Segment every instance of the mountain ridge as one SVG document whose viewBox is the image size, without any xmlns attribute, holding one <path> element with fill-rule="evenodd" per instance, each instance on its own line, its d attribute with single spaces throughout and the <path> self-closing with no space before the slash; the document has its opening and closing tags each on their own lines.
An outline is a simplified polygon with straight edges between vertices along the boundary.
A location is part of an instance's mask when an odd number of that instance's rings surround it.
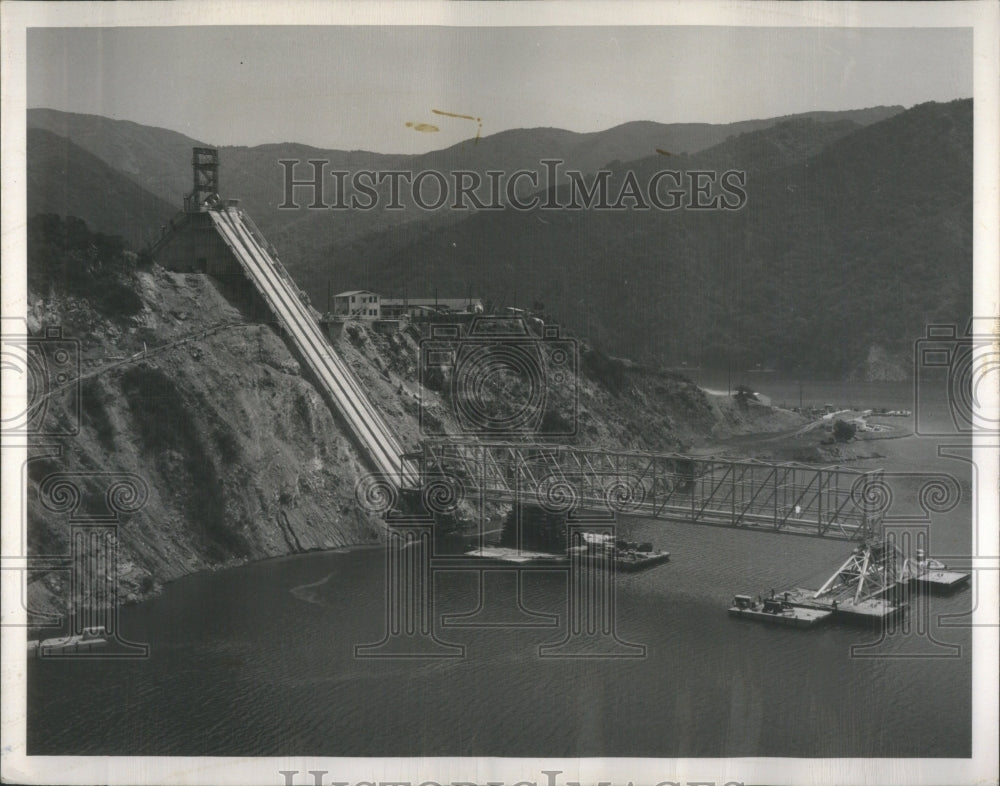
<svg viewBox="0 0 1000 786">
<path fill-rule="evenodd" d="M 83 124 L 96 125 L 102 126 L 104 131 L 117 124 L 123 127 L 143 130 L 180 138 L 191 145 L 216 147 L 220 149 L 248 150 L 290 146 L 297 146 L 324 153 L 330 152 L 398 157 L 417 157 L 445 151 L 474 141 L 472 137 L 465 141 L 423 153 L 395 153 L 356 148 L 330 148 L 289 140 L 259 143 L 255 145 L 221 145 L 204 142 L 175 129 L 147 124 L 123 118 L 115 118 L 89 113 L 70 112 L 50 107 L 32 107 L 27 110 L 27 127 L 39 127 L 67 137 L 78 136 L 87 129 Z M 551 126 L 537 126 L 505 129 L 480 138 L 485 140 L 512 132 L 552 131 L 586 140 L 616 133 L 628 128 L 641 127 L 660 131 L 672 128 L 695 128 L 699 129 L 724 128 L 751 130 L 795 118 L 833 119 L 837 117 L 850 117 L 863 126 L 903 111 L 907 108 L 901 105 L 877 105 L 870 107 L 846 110 L 815 110 L 766 118 L 757 118 L 721 123 L 695 122 L 665 122 L 648 120 L 627 121 L 601 130 L 583 132 Z M 70 122 L 75 123 L 72 130 L 68 127 Z"/>
<path fill-rule="evenodd" d="M 27 207 L 29 216 L 46 213 L 78 216 L 99 231 L 108 234 L 122 235 L 132 247 L 138 249 L 155 239 L 161 225 L 177 212 L 177 208 L 151 193 L 133 180 L 67 139 L 39 128 L 29 128 L 26 141 Z"/>
<path fill-rule="evenodd" d="M 971 101 L 924 104 L 879 123 L 854 129 L 800 120 L 738 137 L 699 155 L 669 159 L 669 168 L 700 169 L 737 165 L 755 175 L 748 180 L 748 206 L 737 212 L 589 211 L 480 212 L 451 225 L 424 232 L 416 225 L 323 250 L 338 289 L 353 281 L 368 287 L 416 295 L 418 282 L 444 292 L 474 290 L 497 302 L 520 294 L 518 305 L 539 300 L 559 322 L 598 341 L 606 351 L 670 365 L 703 362 L 717 367 L 765 365 L 785 371 L 836 376 L 850 375 L 876 345 L 905 360 L 927 321 L 965 321 L 971 307 Z M 645 175 L 664 161 L 650 157 L 616 169 L 620 175 L 630 166 Z M 307 291 L 319 290 L 306 268 L 294 272 Z"/>
<path fill-rule="evenodd" d="M 651 153 L 643 135 L 620 143 L 637 155 L 610 161 L 610 173 L 619 180 L 630 170 L 644 177 L 659 170 L 732 169 L 747 172 L 748 205 L 728 215 L 695 211 L 555 212 L 530 211 L 280 210 L 283 181 L 278 156 L 324 156 L 326 152 L 300 144 L 220 149 L 222 195 L 236 196 L 281 253 L 285 266 L 316 302 L 322 304 L 327 291 L 365 287 L 391 294 L 437 289 L 485 296 L 495 303 L 544 302 L 550 315 L 611 353 L 669 365 L 695 360 L 709 364 L 760 363 L 798 372 L 847 376 L 876 346 L 898 360 L 924 320 L 964 320 L 971 305 L 971 98 L 942 104 L 931 102 L 898 112 L 892 107 L 785 117 L 725 138 L 692 154 L 664 149 Z M 119 165 L 110 169 L 155 194 L 169 188 L 179 196 L 190 188 L 190 138 L 173 131 L 159 145 L 157 130 L 124 121 L 29 111 L 29 124 L 62 121 L 68 133 L 77 121 L 88 127 L 75 136 Z M 516 168 L 565 152 L 566 168 L 575 166 L 569 152 L 530 147 L 531 130 L 515 129 L 417 156 L 340 152 L 328 169 L 472 166 L 478 172 L 497 160 Z M 98 210 L 104 202 L 92 198 L 101 189 L 80 181 L 62 208 L 72 215 L 74 201 Z M 74 141 L 62 161 L 96 155 Z M 58 157 L 48 156 L 49 178 L 65 178 Z M 619 128 L 659 131 L 658 125 L 636 120 Z M 848 340 L 837 342 L 843 329 L 833 315 L 848 315 Z M 563 140 L 580 136 L 557 129 L 548 139 Z M 837 308 L 816 308 L 818 304 L 839 299 Z M 92 221 L 99 230 L 109 232 L 108 222 Z"/>
<path fill-rule="evenodd" d="M 560 129 L 510 129 L 421 154 L 391 154 L 318 148 L 298 143 L 270 143 L 260 146 L 220 146 L 220 189 L 224 197 L 238 197 L 273 242 L 284 250 L 285 263 L 294 268 L 307 261 L 311 253 L 326 244 L 394 229 L 415 220 L 427 220 L 430 226 L 446 224 L 459 218 L 446 212 L 424 215 L 415 210 L 397 211 L 382 209 L 388 201 L 388 184 L 381 186 L 379 205 L 375 210 L 346 212 L 336 224 L 332 235 L 329 219 L 322 211 L 277 209 L 285 200 L 285 171 L 278 161 L 298 159 L 303 162 L 292 174 L 298 179 L 310 178 L 304 162 L 310 158 L 328 161 L 326 171 L 394 170 L 447 172 L 462 169 L 475 171 L 483 177 L 488 169 L 512 172 L 524 169 L 539 170 L 541 158 L 563 158 L 567 168 L 588 172 L 617 161 L 636 159 L 659 148 L 674 151 L 703 149 L 739 133 L 789 119 L 785 117 L 717 125 L 684 123 L 664 124 L 653 121 L 631 121 L 603 131 L 581 133 Z M 41 128 L 65 137 L 156 196 L 180 207 L 183 196 L 191 190 L 190 149 L 205 143 L 177 131 L 146 126 L 130 121 L 43 108 L 27 110 L 28 128 Z M 893 106 L 829 113 L 831 117 L 870 119 L 897 114 L 903 107 Z M 333 191 L 332 178 L 324 182 Z"/>
</svg>

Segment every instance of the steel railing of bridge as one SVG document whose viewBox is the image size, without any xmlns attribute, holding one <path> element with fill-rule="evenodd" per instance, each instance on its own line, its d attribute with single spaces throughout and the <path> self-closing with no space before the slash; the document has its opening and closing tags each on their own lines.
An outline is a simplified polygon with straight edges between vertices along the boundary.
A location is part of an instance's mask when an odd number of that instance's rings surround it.
<svg viewBox="0 0 1000 786">
<path fill-rule="evenodd" d="M 465 494 L 499 502 L 532 504 L 561 513 L 576 509 L 601 509 L 625 514 L 738 528 L 850 540 L 864 540 L 876 534 L 882 517 L 877 498 L 882 485 L 882 469 L 866 471 L 837 466 L 817 467 L 796 463 L 605 450 L 558 446 L 465 442 L 428 442 L 423 445 L 422 472 L 427 476 L 444 476 L 461 485 Z"/>
</svg>

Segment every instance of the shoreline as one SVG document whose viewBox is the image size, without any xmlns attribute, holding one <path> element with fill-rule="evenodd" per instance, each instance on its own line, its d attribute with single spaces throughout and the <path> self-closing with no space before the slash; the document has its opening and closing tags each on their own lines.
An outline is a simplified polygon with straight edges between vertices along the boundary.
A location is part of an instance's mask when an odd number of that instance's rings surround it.
<svg viewBox="0 0 1000 786">
<path fill-rule="evenodd" d="M 312 548 L 250 559 L 234 559 L 212 566 L 205 567 L 162 581 L 149 591 L 144 592 L 137 590 L 124 600 L 118 600 L 117 609 L 135 607 L 160 596 L 172 585 L 194 576 L 205 575 L 286 560 L 309 555 L 347 553 L 371 550 L 384 547 L 384 541 L 380 538 L 378 542 L 366 542 L 354 543 L 328 548 Z M 67 613 L 61 610 L 57 613 L 64 618 L 62 626 L 39 626 L 29 625 L 19 626 L 26 634 L 26 638 L 43 636 L 47 638 L 55 637 L 54 631 L 64 631 L 66 624 Z"/>
<path fill-rule="evenodd" d="M 719 440 L 708 439 L 701 445 L 692 447 L 690 452 L 696 455 L 717 454 L 721 456 L 754 458 L 776 461 L 798 461 L 819 466 L 845 462 L 876 462 L 888 471 L 897 466 L 905 467 L 910 460 L 899 452 L 920 441 L 909 427 L 900 433 L 877 432 L 859 435 L 849 442 L 824 445 L 816 438 L 811 444 L 780 444 L 791 437 L 789 432 L 760 432 L 748 434 L 735 434 Z M 230 559 L 216 565 L 203 567 L 157 583 L 145 592 L 138 586 L 119 586 L 119 593 L 129 595 L 117 603 L 118 608 L 137 606 L 161 595 L 173 584 L 188 577 L 300 557 L 309 554 L 334 554 L 385 548 L 384 531 L 378 533 L 378 541 L 360 541 L 329 548 L 319 547 L 293 550 L 258 558 Z M 843 448 L 861 447 L 870 442 L 884 443 L 886 449 L 884 453 L 874 453 L 867 455 L 822 455 L 825 448 L 833 448 L 839 453 Z M 65 629 L 58 626 L 24 626 L 30 636 L 51 635 L 53 631 Z M 815 451 L 815 458 L 802 454 L 802 450 Z M 56 612 L 66 617 L 65 611 L 60 609 Z M 797 452 L 801 454 L 794 458 L 787 457 Z M 494 528 L 490 532 L 495 533 L 501 530 Z M 50 614 L 54 609 L 44 609 Z"/>
</svg>

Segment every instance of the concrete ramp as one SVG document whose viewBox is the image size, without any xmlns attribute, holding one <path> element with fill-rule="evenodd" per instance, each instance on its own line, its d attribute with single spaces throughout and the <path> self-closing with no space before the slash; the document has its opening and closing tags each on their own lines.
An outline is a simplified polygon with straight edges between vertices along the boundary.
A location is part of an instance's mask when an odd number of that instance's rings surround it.
<svg viewBox="0 0 1000 786">
<path fill-rule="evenodd" d="M 208 211 L 218 231 L 283 328 L 291 338 L 301 358 L 318 381 L 326 397 L 343 419 L 358 443 L 378 471 L 399 479 L 399 484 L 408 487 L 419 486 L 418 472 L 410 462 L 401 459 L 402 447 L 382 417 L 365 394 L 353 372 L 336 353 L 300 296 L 297 288 L 267 249 L 267 244 L 260 232 L 239 208 L 232 206 Z"/>
</svg>

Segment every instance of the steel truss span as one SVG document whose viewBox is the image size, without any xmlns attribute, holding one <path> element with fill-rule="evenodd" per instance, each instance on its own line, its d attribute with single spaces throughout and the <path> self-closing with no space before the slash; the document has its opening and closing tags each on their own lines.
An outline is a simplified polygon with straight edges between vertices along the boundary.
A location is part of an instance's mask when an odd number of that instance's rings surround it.
<svg viewBox="0 0 1000 786">
<path fill-rule="evenodd" d="M 508 443 L 428 442 L 423 445 L 422 473 L 452 480 L 465 494 L 495 501 L 533 504 L 558 513 L 579 509 L 601 509 L 617 513 L 727 527 L 864 542 L 878 533 L 883 511 L 879 505 L 883 470 L 864 471 L 840 466 L 816 467 L 795 463 L 778 463 L 747 459 L 733 459 Z"/>
</svg>

